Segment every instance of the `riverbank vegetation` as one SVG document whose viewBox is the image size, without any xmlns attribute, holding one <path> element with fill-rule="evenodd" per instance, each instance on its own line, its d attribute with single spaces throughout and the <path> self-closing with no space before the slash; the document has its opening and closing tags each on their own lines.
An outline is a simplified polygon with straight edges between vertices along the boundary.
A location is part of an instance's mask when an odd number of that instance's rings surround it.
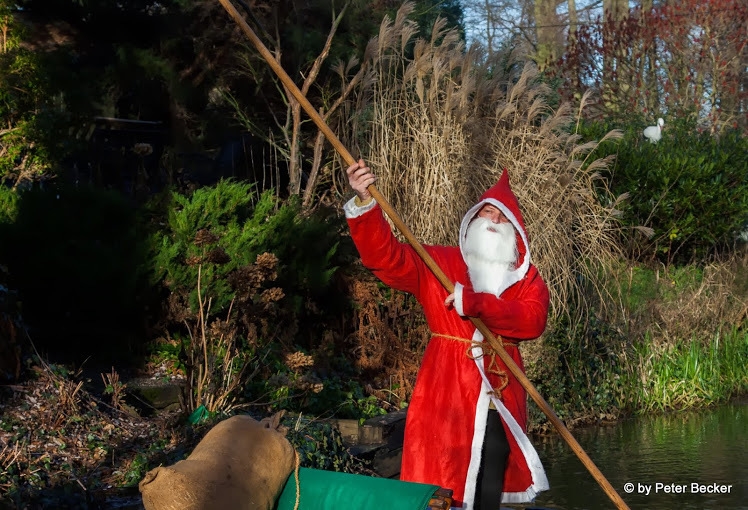
<svg viewBox="0 0 748 510">
<path fill-rule="evenodd" d="M 30 43 L 27 30 L 40 30 L 33 1 L 23 13 L 0 1 L 0 254 L 0 433 L 0 485 L 11 503 L 68 501 L 71 507 L 93 504 L 97 489 L 134 486 L 150 468 L 182 458 L 212 422 L 237 411 L 262 416 L 285 410 L 290 434 L 305 466 L 363 472 L 367 468 L 349 454 L 325 417 L 362 419 L 406 408 L 429 333 L 418 304 L 410 297 L 385 287 L 360 265 L 340 208 L 349 196 L 341 162 L 252 50 L 227 37 L 235 29 L 218 5 L 166 2 L 157 13 L 133 8 L 128 23 L 145 17 L 165 41 L 131 40 L 123 33 L 104 34 L 59 13 L 65 44 L 50 52 Z M 748 128 L 741 77 L 729 65 L 712 76 L 699 67 L 683 81 L 652 71 L 634 94 L 622 75 L 590 76 L 596 56 L 649 69 L 651 62 L 607 47 L 597 48 L 595 34 L 583 32 L 551 66 L 513 40 L 500 52 L 465 44 L 458 2 L 442 2 L 442 20 L 428 0 L 391 8 L 350 1 L 342 11 L 306 6 L 284 13 L 257 8 L 254 22 L 275 24 L 282 39 L 268 41 L 351 151 L 365 158 L 378 173 L 377 186 L 423 243 L 455 243 L 462 214 L 506 167 L 523 209 L 534 261 L 548 284 L 553 303 L 547 332 L 521 346 L 529 379 L 569 427 L 613 420 L 637 413 L 675 411 L 719 404 L 748 391 Z M 652 57 L 649 39 L 635 30 L 663 22 L 634 10 L 629 18 L 598 24 L 604 40 L 634 40 L 650 58 L 684 57 L 683 47 Z M 157 411 L 134 392 L 135 375 L 173 384 L 182 397 Z M 73 58 L 83 58 L 75 70 L 89 78 L 73 93 L 69 82 L 42 79 L 70 66 Z M 661 142 L 649 144 L 640 133 L 660 115 L 668 118 Z M 746 42 L 745 26 L 707 17 L 731 40 Z M 177 44 L 178 34 L 211 19 L 191 49 Z M 531 403 L 531 432 L 551 433 L 547 418 Z M 87 54 L 81 36 L 98 37 L 98 55 Z M 89 5 L 91 17 L 116 15 L 105 5 Z M 745 19 L 742 3 L 724 2 L 737 19 Z M 659 12 L 687 26 L 689 13 L 671 14 L 666 7 Z M 672 33 L 662 40 L 681 44 Z"/>
</svg>

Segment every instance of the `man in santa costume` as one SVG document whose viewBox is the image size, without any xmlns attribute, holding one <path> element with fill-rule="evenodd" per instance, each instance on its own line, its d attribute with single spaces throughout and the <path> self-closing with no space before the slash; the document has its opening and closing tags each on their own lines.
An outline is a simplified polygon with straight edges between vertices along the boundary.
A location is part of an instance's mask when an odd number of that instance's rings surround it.
<svg viewBox="0 0 748 510">
<path fill-rule="evenodd" d="M 464 216 L 459 233 L 459 246 L 423 246 L 455 286 L 453 295 L 447 292 L 411 246 L 396 239 L 377 204 L 367 190 L 376 178 L 362 160 L 347 169 L 349 182 L 356 194 L 344 207 L 352 236 L 365 266 L 387 285 L 414 295 L 423 307 L 432 337 L 425 351 L 407 413 L 400 480 L 433 484 L 453 490 L 455 505 L 464 509 L 496 510 L 502 503 L 530 502 L 538 492 L 549 488 L 541 462 L 526 435 L 527 420 L 526 393 L 468 318 L 477 317 L 492 331 L 518 366 L 524 370 L 517 343 L 539 337 L 545 329 L 549 304 L 548 290 L 536 268 L 531 264 L 528 239 L 517 199 L 510 187 L 507 171 Z"/>
</svg>

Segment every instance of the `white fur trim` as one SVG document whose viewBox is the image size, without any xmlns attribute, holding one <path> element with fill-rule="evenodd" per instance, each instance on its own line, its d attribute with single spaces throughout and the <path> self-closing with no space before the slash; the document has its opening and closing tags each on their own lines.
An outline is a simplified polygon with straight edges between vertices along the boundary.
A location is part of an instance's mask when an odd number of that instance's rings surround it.
<svg viewBox="0 0 748 510">
<path fill-rule="evenodd" d="M 346 218 L 355 218 L 360 216 L 373 209 L 377 202 L 373 199 L 368 203 L 364 205 L 360 206 L 355 204 L 356 197 L 355 196 L 347 202 L 344 206 L 344 210 Z"/>
<path fill-rule="evenodd" d="M 454 307 L 457 312 L 461 317 L 465 317 L 463 305 L 463 285 L 458 282 L 455 282 L 454 287 L 454 294 L 455 298 L 453 303 Z"/>
<path fill-rule="evenodd" d="M 538 493 L 549 489 L 549 484 L 544 469 L 535 449 L 524 432 L 511 414 L 501 401 L 495 397 L 491 397 L 498 411 L 510 430 L 524 456 L 530 470 L 533 483 L 526 491 L 510 493 L 504 491 L 502 498 L 502 503 L 515 503 L 530 502 L 536 497 Z"/>
<path fill-rule="evenodd" d="M 549 485 L 544 469 L 537 453 L 526 435 L 513 416 L 501 401 L 491 393 L 491 386 L 483 367 L 482 348 L 476 345 L 472 349 L 472 354 L 482 378 L 482 390 L 478 400 L 471 457 L 466 484 L 463 510 L 468 510 L 472 508 L 481 454 L 485 433 L 485 423 L 488 410 L 488 402 L 492 401 L 517 443 L 529 467 L 533 484 L 524 492 L 502 493 L 502 503 L 516 503 L 531 502 L 539 492 L 549 489 Z M 476 329 L 473 335 L 473 342 L 483 342 L 484 338 L 480 332 Z M 472 483 L 472 496 L 468 498 L 468 485 Z M 476 436 L 479 429 L 481 433 L 477 443 L 477 455 L 476 452 Z M 478 466 L 473 474 L 474 462 Z"/>
<path fill-rule="evenodd" d="M 519 233 L 525 249 L 525 255 L 521 265 L 514 270 L 507 273 L 503 282 L 499 287 L 495 295 L 498 297 L 508 288 L 521 280 L 527 274 L 530 264 L 530 253 L 529 244 L 526 233 L 521 227 L 516 217 L 512 211 L 501 202 L 493 198 L 487 198 L 472 207 L 464 216 L 460 227 L 459 242 L 461 252 L 464 260 L 465 256 L 464 240 L 466 236 L 468 226 L 475 216 L 485 204 L 490 204 L 500 209 L 507 219 L 511 222 L 515 229 Z"/>
<path fill-rule="evenodd" d="M 483 377 L 481 384 L 481 390 L 478 397 L 474 419 L 474 425 L 473 438 L 471 444 L 471 455 L 467 472 L 463 497 L 463 503 L 462 510 L 472 510 L 474 507 L 474 500 L 476 495 L 477 483 L 477 479 L 480 469 L 483 444 L 485 439 L 486 427 L 486 423 L 490 400 L 489 395 L 491 388 L 490 384 L 485 376 L 483 367 L 482 358 L 483 351 L 480 346 L 475 345 L 471 348 L 471 352 L 479 371 Z M 482 337 L 476 329 L 473 337 L 475 340 L 477 335 L 478 341 L 482 341 Z"/>
</svg>

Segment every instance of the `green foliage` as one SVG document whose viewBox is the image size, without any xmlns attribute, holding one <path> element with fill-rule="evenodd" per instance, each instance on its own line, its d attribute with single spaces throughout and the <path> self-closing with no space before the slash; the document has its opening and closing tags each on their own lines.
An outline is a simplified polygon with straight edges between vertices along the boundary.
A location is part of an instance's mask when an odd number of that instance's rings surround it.
<svg viewBox="0 0 748 510">
<path fill-rule="evenodd" d="M 558 416 L 570 423 L 600 418 L 615 418 L 631 412 L 664 411 L 708 406 L 720 403 L 748 391 L 748 373 L 745 362 L 748 357 L 748 337 L 743 329 L 729 325 L 722 329 L 716 319 L 712 324 L 706 319 L 706 331 L 718 331 L 711 339 L 695 338 L 686 339 L 695 329 L 682 324 L 670 325 L 668 319 L 674 309 L 688 317 L 688 311 L 684 309 L 684 296 L 700 295 L 709 306 L 720 298 L 709 296 L 713 288 L 719 288 L 722 294 L 726 287 L 710 287 L 706 279 L 705 269 L 699 266 L 671 266 L 665 269 L 655 270 L 639 266 L 622 266 L 610 275 L 615 283 L 610 289 L 612 299 L 624 312 L 626 320 L 617 327 L 593 319 L 584 327 L 571 328 L 565 323 L 558 324 L 545 335 L 537 353 L 533 352 L 526 359 L 527 374 Z M 547 428 L 546 417 L 534 406 L 530 406 L 531 422 Z M 697 308 L 695 312 L 700 318 L 709 312 Z M 662 336 L 676 340 L 663 343 Z M 697 302 L 686 306 L 698 306 Z"/>
<path fill-rule="evenodd" d="M 748 389 L 748 336 L 745 331 L 734 329 L 725 333 L 718 332 L 710 341 L 701 341 L 695 338 L 678 342 L 673 345 L 659 348 L 649 339 L 636 345 L 640 376 L 636 388 L 637 411 L 641 412 L 685 409 L 724 402 L 733 396 L 745 394 Z"/>
<path fill-rule="evenodd" d="M 64 0 L 0 0 L 0 27 L 9 29 L 6 47 L 0 39 L 0 180 L 23 163 L 25 177 L 34 178 L 41 174 L 58 173 L 72 166 L 70 158 L 78 158 L 79 168 L 97 158 L 97 154 L 86 154 L 87 133 L 94 116 L 144 120 L 167 121 L 178 108 L 190 122 L 171 122 L 173 139 L 194 141 L 201 137 L 194 132 L 205 132 L 207 91 L 214 87 L 216 75 L 229 72 L 226 60 L 213 66 L 205 66 L 202 60 L 207 53 L 231 56 L 233 52 L 220 50 L 230 39 L 224 27 L 233 21 L 226 16 L 207 15 L 206 11 L 216 7 L 185 0 L 167 0 L 156 3 L 139 0 L 120 2 Z M 183 33 L 198 34 L 195 40 L 187 42 Z"/>
<path fill-rule="evenodd" d="M 8 30 L 11 26 L 13 22 L 12 12 L 11 8 L 12 4 L 9 0 L 0 0 L 0 29 Z"/>
<path fill-rule="evenodd" d="M 16 5 L 11 6 L 3 1 L 0 5 L 0 27 L 8 29 L 6 45 L 0 48 L 0 139 L 0 181 L 11 176 L 17 179 L 20 172 L 24 172 L 24 178 L 33 179 L 53 170 L 59 162 L 81 143 L 73 136 L 79 123 L 76 118 L 86 116 L 89 109 L 81 108 L 81 98 L 89 102 L 87 84 L 90 80 L 82 78 L 78 71 L 71 71 L 71 65 L 76 57 L 67 52 L 45 51 L 36 51 L 20 44 L 28 39 L 24 24 L 15 22 Z"/>
<path fill-rule="evenodd" d="M 206 381 L 221 377 L 230 380 L 233 394 L 240 378 L 248 402 L 267 401 L 277 408 L 309 410 L 308 396 L 319 392 L 318 380 L 298 369 L 307 366 L 305 356 L 298 351 L 302 364 L 289 369 L 285 357 L 293 353 L 297 345 L 322 351 L 330 322 L 338 323 L 342 309 L 349 306 L 345 295 L 336 291 L 333 278 L 347 250 L 339 250 L 342 224 L 340 218 L 321 209 L 309 214 L 303 214 L 296 197 L 281 204 L 271 190 L 258 196 L 249 184 L 221 180 L 216 186 L 197 189 L 191 196 L 172 192 L 165 226 L 153 236 L 154 284 L 163 283 L 169 291 L 169 309 L 165 325 L 170 337 L 179 340 L 176 367 L 184 366 L 190 381 L 199 381 L 195 404 L 213 388 L 228 388 L 225 383 L 206 385 Z"/>
<path fill-rule="evenodd" d="M 0 106 L 0 117 L 3 121 L 3 127 L 14 126 L 18 121 L 33 115 L 33 108 L 44 89 L 43 77 L 40 71 L 41 57 L 27 50 L 17 48 L 0 54 Z"/>
<path fill-rule="evenodd" d="M 143 478 L 145 474 L 149 469 L 148 458 L 145 454 L 137 453 L 123 474 L 123 487 L 135 487 Z"/>
<path fill-rule="evenodd" d="M 18 207 L 18 194 L 14 191 L 4 186 L 0 186 L 0 224 L 12 223 L 16 218 Z"/>
<path fill-rule="evenodd" d="M 249 248 L 250 243 L 263 238 L 269 230 L 264 224 L 265 218 L 273 208 L 272 195 L 265 194 L 255 206 L 256 198 L 250 185 L 221 180 L 215 187 L 197 189 L 191 197 L 175 193 L 171 195 L 172 204 L 169 210 L 165 229 L 156 233 L 153 284 L 164 280 L 169 290 L 189 293 L 192 310 L 198 310 L 197 287 L 199 267 L 202 274 L 201 283 L 204 297 L 212 299 L 212 313 L 220 313 L 227 309 L 234 296 L 227 279 L 228 274 L 237 268 L 254 262 L 258 252 Z M 199 239 L 198 232 L 210 233 Z M 254 207 L 254 216 L 249 215 Z"/>
<path fill-rule="evenodd" d="M 211 301 L 211 314 L 219 316 L 227 311 L 236 294 L 229 278 L 239 269 L 254 263 L 258 255 L 267 252 L 273 253 L 279 261 L 275 282 L 284 292 L 283 304 L 292 321 L 308 316 L 327 315 L 345 304 L 343 297 L 333 292 L 332 279 L 342 258 L 351 248 L 339 251 L 342 223 L 340 219 L 323 211 L 307 215 L 302 214 L 298 200 L 294 198 L 284 203 L 279 203 L 270 189 L 258 197 L 251 185 L 225 180 L 215 186 L 198 189 L 190 196 L 173 193 L 166 227 L 155 236 L 155 263 L 154 282 L 163 281 L 172 292 L 188 294 L 192 312 L 197 310 L 197 276 L 200 269 L 203 296 Z M 325 300 L 324 309 L 314 303 Z"/>
<path fill-rule="evenodd" d="M 657 298 L 658 291 L 657 278 L 657 274 L 652 270 L 642 266 L 635 266 L 629 269 L 627 274 L 622 274 L 626 267 L 621 264 L 619 274 L 613 275 L 612 279 L 615 283 L 614 288 L 610 290 L 619 300 L 622 304 L 621 307 L 633 313 L 645 309 L 651 302 Z"/>
<path fill-rule="evenodd" d="M 588 323 L 571 327 L 565 319 L 543 338 L 543 357 L 528 369 L 528 375 L 540 393 L 561 419 L 567 419 L 579 417 L 606 417 L 617 418 L 620 414 L 629 409 L 631 404 L 628 385 L 631 378 L 626 358 L 627 343 L 618 332 L 593 317 Z M 535 406 L 530 406 L 531 422 L 542 424 L 548 420 Z"/>
<path fill-rule="evenodd" d="M 246 389 L 249 400 L 261 394 L 266 397 L 262 400 L 272 412 L 283 410 L 319 416 L 363 420 L 386 413 L 380 401 L 374 395 L 367 395 L 359 380 L 358 375 L 349 360 L 339 357 L 326 361 L 318 350 L 312 358 L 321 361 L 302 370 L 295 368 L 289 368 L 288 363 L 282 359 L 282 353 L 279 345 L 271 345 L 263 357 L 262 376 L 248 382 Z"/>
<path fill-rule="evenodd" d="M 660 268 L 654 269 L 640 265 L 630 266 L 622 263 L 616 267 L 611 268 L 608 291 L 616 303 L 630 315 L 636 315 L 643 312 L 655 303 L 665 307 L 676 302 L 678 298 L 684 294 L 696 291 L 704 279 L 704 271 L 702 267 L 693 265 L 677 266 L 670 266 L 664 270 Z"/>
<path fill-rule="evenodd" d="M 363 420 L 387 413 L 374 395 L 366 395 L 360 383 L 350 376 L 336 374 L 329 376 L 322 381 L 322 388 L 320 392 L 309 395 L 303 400 L 303 407 L 299 409 L 317 416 L 331 413 L 338 418 Z"/>
<path fill-rule="evenodd" d="M 282 422 L 289 427 L 287 438 L 298 452 L 301 466 L 309 468 L 333 471 L 355 473 L 361 471 L 362 463 L 353 457 L 343 443 L 342 437 L 338 429 L 327 422 L 313 421 L 299 417 L 286 416 Z"/>
<path fill-rule="evenodd" d="M 624 223 L 630 227 L 643 226 L 653 228 L 654 236 L 648 239 L 633 229 L 628 241 L 632 257 L 648 262 L 654 258 L 667 263 L 676 262 L 702 261 L 715 254 L 731 250 L 748 220 L 748 140 L 735 131 L 727 130 L 718 136 L 705 132 L 699 132 L 691 126 L 676 121 L 667 124 L 661 141 L 656 144 L 648 143 L 641 135 L 642 126 L 627 126 L 625 137 L 619 142 L 605 142 L 596 150 L 595 157 L 616 154 L 616 161 L 610 172 L 610 186 L 615 195 L 630 193 L 629 200 L 622 205 Z M 599 138 L 613 126 L 598 124 L 587 124 L 581 131 L 585 138 Z"/>
<path fill-rule="evenodd" d="M 47 90 L 40 67 L 41 57 L 27 50 L 17 48 L 0 54 L 0 126 L 0 181 L 19 166 L 44 171 L 49 165 L 45 146 L 35 146 L 34 134 L 39 132 L 38 126 L 43 118 L 37 119 L 40 111 L 44 111 L 45 97 Z"/>
<path fill-rule="evenodd" d="M 165 365 L 168 371 L 178 372 L 185 370 L 184 360 L 181 356 L 182 345 L 185 341 L 178 337 L 169 342 L 161 339 L 151 342 L 148 346 L 148 351 L 149 361 L 156 365 Z"/>
</svg>

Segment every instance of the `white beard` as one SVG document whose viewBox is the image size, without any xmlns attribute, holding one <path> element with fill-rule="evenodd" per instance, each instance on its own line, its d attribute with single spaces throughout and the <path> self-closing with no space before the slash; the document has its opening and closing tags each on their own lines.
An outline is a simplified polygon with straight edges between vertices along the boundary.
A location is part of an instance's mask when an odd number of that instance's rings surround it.
<svg viewBox="0 0 748 510">
<path fill-rule="evenodd" d="M 509 271 L 514 270 L 518 255 L 515 229 L 511 223 L 504 223 L 494 224 L 488 218 L 476 217 L 468 226 L 464 243 L 465 259 L 473 289 L 477 292 L 487 292 L 496 296 Z"/>
</svg>

